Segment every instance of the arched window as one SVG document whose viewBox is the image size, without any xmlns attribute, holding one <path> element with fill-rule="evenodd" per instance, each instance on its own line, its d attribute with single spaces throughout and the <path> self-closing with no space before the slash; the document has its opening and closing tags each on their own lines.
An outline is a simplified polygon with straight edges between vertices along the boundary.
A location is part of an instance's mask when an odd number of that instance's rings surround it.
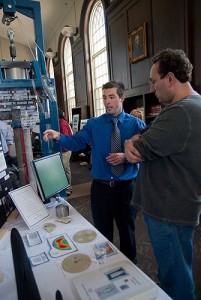
<svg viewBox="0 0 201 300">
<path fill-rule="evenodd" d="M 49 73 L 49 77 L 51 78 L 55 78 L 54 73 L 53 59 L 49 59 L 49 71 L 48 69 Z"/>
<path fill-rule="evenodd" d="M 102 2 L 99 0 L 95 2 L 95 3 L 91 12 L 89 22 L 89 35 L 90 57 L 91 68 L 92 80 L 93 99 L 94 109 L 94 116 L 98 116 L 104 113 L 105 111 L 102 98 L 102 85 L 107 82 L 109 77 L 108 70 L 108 60 L 106 42 L 105 19 L 104 10 Z"/>
<path fill-rule="evenodd" d="M 67 103 L 68 109 L 69 123 L 73 122 L 72 121 L 72 108 L 76 107 L 75 96 L 74 75 L 73 70 L 72 52 L 70 40 L 68 37 L 65 42 L 64 49 L 64 58 L 65 76 L 66 85 L 67 97 Z"/>
</svg>

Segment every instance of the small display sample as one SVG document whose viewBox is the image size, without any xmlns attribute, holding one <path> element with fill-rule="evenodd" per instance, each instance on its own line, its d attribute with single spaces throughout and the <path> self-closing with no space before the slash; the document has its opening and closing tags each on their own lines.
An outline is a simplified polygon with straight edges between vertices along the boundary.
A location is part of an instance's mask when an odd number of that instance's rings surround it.
<svg viewBox="0 0 201 300">
<path fill-rule="evenodd" d="M 41 237 L 40 236 L 38 232 L 38 231 L 34 232 L 31 232 L 26 234 L 27 241 L 29 246 L 31 247 L 39 244 L 42 243 Z"/>
<path fill-rule="evenodd" d="M 41 253 L 37 255 L 30 257 L 29 258 L 32 266 L 35 266 L 48 262 L 49 260 L 45 252 Z"/>
<path fill-rule="evenodd" d="M 62 234 L 48 238 L 48 241 L 51 247 L 50 252 L 51 257 L 59 257 L 63 255 L 69 254 L 77 251 L 77 248 L 67 234 Z"/>
<path fill-rule="evenodd" d="M 117 252 L 112 245 L 108 242 L 104 242 L 96 244 L 96 248 L 97 247 L 101 249 L 105 249 L 106 253 L 107 258 L 108 257 L 113 255 L 117 253 Z"/>
</svg>

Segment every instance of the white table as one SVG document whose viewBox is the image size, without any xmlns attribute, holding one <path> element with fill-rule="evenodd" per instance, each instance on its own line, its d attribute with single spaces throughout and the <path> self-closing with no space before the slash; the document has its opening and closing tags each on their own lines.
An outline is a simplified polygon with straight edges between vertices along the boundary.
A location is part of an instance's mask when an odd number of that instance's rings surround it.
<svg viewBox="0 0 201 300">
<path fill-rule="evenodd" d="M 66 233 L 72 239 L 73 235 L 80 230 L 87 229 L 91 229 L 96 231 L 97 235 L 96 239 L 92 242 L 86 243 L 78 243 L 74 242 L 78 249 L 78 253 L 86 254 L 92 258 L 92 262 L 89 268 L 82 273 L 101 268 L 94 259 L 93 246 L 96 243 L 107 241 L 105 237 L 101 234 L 70 205 L 70 212 L 71 222 L 67 224 L 60 223 L 56 221 L 55 213 L 55 209 L 51 209 L 51 216 L 42 223 L 36 226 L 30 231 L 20 216 L 14 221 L 7 221 L 2 228 L 7 230 L 0 242 L 0 271 L 4 276 L 4 280 L 0 284 L 0 300 L 17 300 L 17 293 L 14 270 L 10 240 L 10 232 L 13 227 L 17 228 L 21 235 L 28 255 L 28 257 L 36 255 L 45 252 L 50 260 L 43 264 L 33 267 L 33 271 L 39 290 L 42 300 L 55 300 L 55 294 L 58 288 L 61 292 L 64 300 L 77 300 L 77 297 L 73 291 L 71 279 L 81 274 L 81 273 L 69 273 L 64 271 L 60 265 L 66 256 L 61 256 L 53 259 L 49 254 L 50 248 L 47 239 L 52 236 L 56 236 L 57 234 Z M 39 232 L 43 242 L 37 246 L 29 247 L 26 238 L 26 234 L 35 231 Z M 106 258 L 106 264 L 111 264 L 123 260 L 128 260 L 114 245 L 113 247 L 117 250 L 117 254 Z M 53 223 L 57 226 L 53 232 L 49 233 L 44 230 L 43 225 L 45 223 Z M 158 286 L 158 297 L 155 299 L 166 300 L 170 300 L 170 297 L 165 294 Z M 142 271 L 140 271 L 144 277 L 151 281 Z M 140 270 L 134 265 L 133 265 L 136 270 Z"/>
</svg>

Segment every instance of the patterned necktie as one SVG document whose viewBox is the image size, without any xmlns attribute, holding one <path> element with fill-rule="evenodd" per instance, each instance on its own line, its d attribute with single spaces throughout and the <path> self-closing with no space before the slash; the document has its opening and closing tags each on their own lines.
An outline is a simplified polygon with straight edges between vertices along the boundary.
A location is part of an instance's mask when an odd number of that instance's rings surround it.
<svg viewBox="0 0 201 300">
<path fill-rule="evenodd" d="M 111 137 L 111 153 L 117 153 L 122 152 L 121 145 L 121 137 L 119 129 L 117 125 L 118 123 L 118 119 L 116 118 L 112 118 L 113 126 Z M 124 169 L 122 164 L 118 165 L 113 165 L 111 166 L 111 170 L 114 175 L 118 177 L 122 174 Z"/>
</svg>

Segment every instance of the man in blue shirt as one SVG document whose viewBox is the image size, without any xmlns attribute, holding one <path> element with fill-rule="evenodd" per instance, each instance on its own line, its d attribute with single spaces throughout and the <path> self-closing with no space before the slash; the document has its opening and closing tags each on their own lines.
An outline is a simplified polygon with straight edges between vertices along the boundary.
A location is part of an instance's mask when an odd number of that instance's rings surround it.
<svg viewBox="0 0 201 300">
<path fill-rule="evenodd" d="M 95 227 L 109 240 L 113 242 L 113 220 L 115 220 L 119 232 L 120 240 L 120 249 L 131 261 L 136 262 L 136 256 L 135 232 L 134 221 L 137 210 L 131 206 L 131 201 L 134 185 L 134 180 L 138 172 L 138 164 L 133 164 L 128 162 L 125 157 L 124 150 L 124 142 L 146 126 L 143 121 L 129 114 L 125 113 L 123 109 L 124 93 L 125 88 L 123 83 L 118 81 L 111 81 L 103 85 L 103 99 L 106 113 L 96 118 L 89 119 L 85 126 L 76 134 L 72 136 L 65 136 L 56 131 L 49 129 L 44 132 L 44 140 L 54 139 L 63 147 L 67 148 L 73 151 L 77 151 L 86 147 L 89 143 L 92 148 L 92 166 L 91 173 L 93 180 L 91 187 L 91 207 Z M 121 136 L 121 142 L 122 150 L 118 153 L 111 153 L 111 135 L 113 127 L 112 118 L 118 118 L 118 126 Z M 112 173 L 111 165 L 123 165 L 123 173 L 118 177 Z"/>
</svg>

